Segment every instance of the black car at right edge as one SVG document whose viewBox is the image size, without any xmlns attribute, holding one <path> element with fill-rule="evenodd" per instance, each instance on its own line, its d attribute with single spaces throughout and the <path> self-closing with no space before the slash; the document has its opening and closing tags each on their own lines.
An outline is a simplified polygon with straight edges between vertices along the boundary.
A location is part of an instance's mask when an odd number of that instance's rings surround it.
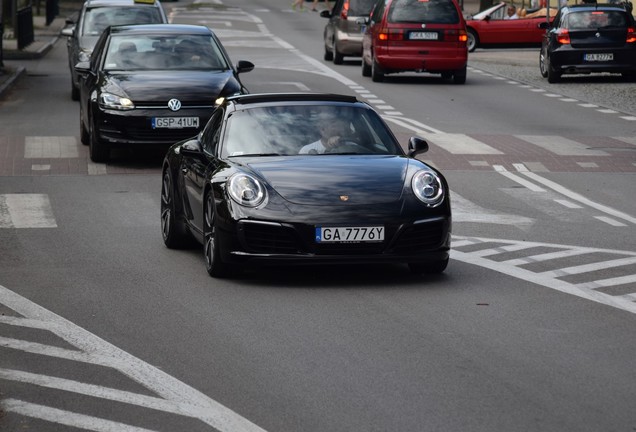
<svg viewBox="0 0 636 432">
<path fill-rule="evenodd" d="M 547 78 L 550 83 L 559 82 L 563 74 L 620 73 L 625 78 L 632 81 L 636 80 L 636 24 L 632 14 L 633 6 L 630 2 L 621 2 L 599 3 L 587 1 L 581 4 L 562 7 L 552 24 L 542 24 L 547 30 L 540 52 L 540 69 L 542 76 Z"/>
</svg>

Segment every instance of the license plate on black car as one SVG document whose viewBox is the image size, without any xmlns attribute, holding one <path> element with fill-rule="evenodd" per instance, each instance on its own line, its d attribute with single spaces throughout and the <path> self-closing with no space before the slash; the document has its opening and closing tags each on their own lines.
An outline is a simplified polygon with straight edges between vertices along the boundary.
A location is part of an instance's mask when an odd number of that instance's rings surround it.
<svg viewBox="0 0 636 432">
<path fill-rule="evenodd" d="M 596 53 L 592 54 L 585 54 L 584 56 L 584 60 L 587 61 L 612 61 L 613 59 L 613 53 Z"/>
<path fill-rule="evenodd" d="M 199 128 L 199 117 L 152 117 L 152 129 L 161 128 Z"/>
<path fill-rule="evenodd" d="M 316 227 L 315 232 L 315 238 L 317 243 L 341 243 L 374 242 L 379 242 L 384 241 L 384 226 L 364 226 L 362 227 Z"/>
</svg>

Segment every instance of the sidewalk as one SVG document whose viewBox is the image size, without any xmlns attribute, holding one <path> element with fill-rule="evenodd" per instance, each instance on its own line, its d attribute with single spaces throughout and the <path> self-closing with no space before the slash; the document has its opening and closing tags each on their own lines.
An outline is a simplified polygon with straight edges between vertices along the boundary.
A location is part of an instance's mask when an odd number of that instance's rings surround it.
<svg viewBox="0 0 636 432">
<path fill-rule="evenodd" d="M 49 26 L 45 26 L 46 18 L 44 15 L 33 15 L 33 22 L 34 41 L 22 50 L 17 50 L 17 39 L 2 39 L 2 47 L 4 68 L 0 68 L 0 95 L 13 84 L 16 79 L 26 71 L 26 66 L 24 66 L 22 60 L 26 61 L 40 58 L 46 55 L 56 42 L 61 35 L 61 31 L 66 25 L 66 18 L 80 8 L 82 3 L 71 3 L 60 5 L 60 13 Z"/>
</svg>

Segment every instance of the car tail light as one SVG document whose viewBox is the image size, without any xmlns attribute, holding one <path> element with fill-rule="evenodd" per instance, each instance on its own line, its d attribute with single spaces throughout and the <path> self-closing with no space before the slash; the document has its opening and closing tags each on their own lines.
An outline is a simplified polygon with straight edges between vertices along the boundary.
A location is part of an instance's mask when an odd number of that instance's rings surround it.
<svg viewBox="0 0 636 432">
<path fill-rule="evenodd" d="M 559 29 L 556 34 L 556 39 L 558 43 L 563 45 L 567 45 L 571 43 L 569 33 L 570 32 L 566 29 Z"/>
<path fill-rule="evenodd" d="M 350 6 L 348 0 L 344 2 L 340 15 L 341 17 L 341 19 L 346 20 L 348 16 L 348 11 Z"/>
<path fill-rule="evenodd" d="M 636 41 L 636 28 L 632 27 L 628 27 L 627 32 L 626 43 L 635 43 Z"/>
<path fill-rule="evenodd" d="M 462 30 L 446 30 L 444 34 L 444 39 L 445 41 L 454 42 L 467 42 L 468 39 L 467 34 L 465 30 L 461 29 Z"/>
<path fill-rule="evenodd" d="M 379 41 L 395 41 L 404 40 L 404 34 L 403 30 L 399 29 L 388 29 L 384 28 L 379 31 L 378 36 Z"/>
</svg>

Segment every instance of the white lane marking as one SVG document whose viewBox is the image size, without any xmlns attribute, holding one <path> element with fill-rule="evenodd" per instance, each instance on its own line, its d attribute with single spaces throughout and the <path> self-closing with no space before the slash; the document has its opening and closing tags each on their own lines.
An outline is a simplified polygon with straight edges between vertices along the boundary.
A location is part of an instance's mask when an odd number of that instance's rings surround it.
<svg viewBox="0 0 636 432">
<path fill-rule="evenodd" d="M 618 277 L 595 281 L 578 284 L 577 286 L 589 289 L 605 288 L 607 287 L 618 286 L 632 283 L 636 283 L 636 275 L 627 275 Z M 624 299 L 629 301 L 636 302 L 636 293 L 632 293 L 626 295 L 620 296 L 616 296 Z"/>
<path fill-rule="evenodd" d="M 624 220 L 633 224 L 636 224 L 636 219 L 630 215 L 610 207 L 595 202 L 579 194 L 564 187 L 557 183 L 542 177 L 532 172 L 522 172 L 523 175 L 573 200 L 593 208 L 614 217 Z"/>
<path fill-rule="evenodd" d="M 205 414 L 200 407 L 194 406 L 176 401 L 169 401 L 165 399 L 125 391 L 61 378 L 31 373 L 18 370 L 4 369 L 0 369 L 0 379 L 8 380 L 35 385 L 46 388 L 56 389 L 92 397 L 109 400 L 179 415 L 188 416 L 197 418 Z"/>
<path fill-rule="evenodd" d="M 0 195 L 0 228 L 56 228 L 57 226 L 48 196 L 45 194 L 7 194 L 5 195 Z"/>
<path fill-rule="evenodd" d="M 504 264 L 516 266 L 535 263 L 553 260 L 575 256 L 580 255 L 590 254 L 596 251 L 592 249 L 579 248 L 575 249 L 563 250 L 561 251 L 544 253 L 530 256 L 503 261 L 501 262 Z"/>
<path fill-rule="evenodd" d="M 15 323 L 26 323 L 38 321 L 52 332 L 81 351 L 75 351 L 38 344 L 28 343 L 30 347 L 42 350 L 45 355 L 52 353 L 61 353 L 69 356 L 88 357 L 92 363 L 103 365 L 117 370 L 173 404 L 189 405 L 202 412 L 197 418 L 222 432 L 264 432 L 263 429 L 207 396 L 164 372 L 120 349 L 82 328 L 0 285 L 0 303 L 6 306 L 27 319 L 27 321 L 14 320 Z M 12 343 L 5 338 L 2 343 Z"/>
<path fill-rule="evenodd" d="M 534 192 L 545 192 L 544 189 L 522 178 L 517 175 L 507 171 L 504 166 L 498 165 L 492 165 L 495 171 L 523 186 L 530 190 Z"/>
<path fill-rule="evenodd" d="M 619 118 L 629 121 L 636 121 L 636 116 L 622 116 Z"/>
<path fill-rule="evenodd" d="M 612 138 L 626 143 L 631 144 L 636 146 L 636 136 L 631 136 L 633 137 L 610 137 Z"/>
<path fill-rule="evenodd" d="M 25 159 L 40 158 L 44 159 L 63 158 L 75 158 L 79 157 L 77 141 L 74 136 L 26 136 L 24 154 Z"/>
<path fill-rule="evenodd" d="M 627 311 L 636 314 L 636 303 L 626 297 L 610 295 L 595 291 L 587 283 L 573 284 L 554 277 L 549 274 L 538 273 L 504 262 L 498 262 L 479 256 L 474 252 L 461 252 L 455 242 L 451 251 L 451 259 L 460 261 L 486 268 L 523 280 L 556 290 Z M 625 255 L 632 257 L 636 256 L 634 252 L 574 247 L 573 249 L 580 249 L 590 253 L 595 253 Z M 468 239 L 476 243 L 494 243 L 492 242 L 515 244 L 520 242 L 498 239 L 480 238 L 457 236 L 459 240 Z M 537 247 L 562 249 L 568 246 L 534 242 L 522 242 L 528 249 Z M 636 275 L 620 278 L 624 282 L 631 282 Z M 594 287 L 600 282 L 595 280 Z M 616 283 L 617 277 L 612 284 Z"/>
<path fill-rule="evenodd" d="M 484 155 L 500 155 L 504 153 L 482 142 L 463 134 L 452 134 L 445 133 L 441 134 L 426 134 L 424 137 L 432 144 L 436 145 L 453 154 Z"/>
<path fill-rule="evenodd" d="M 4 399 L 3 406 L 6 411 L 63 425 L 97 432 L 155 432 L 149 429 L 136 427 L 117 422 L 58 409 L 14 399 Z"/>
<path fill-rule="evenodd" d="M 630 265 L 636 263 L 636 257 L 628 257 L 611 260 L 603 261 L 575 266 L 545 272 L 541 273 L 548 276 L 559 277 L 584 273 L 607 269 L 608 268 L 620 267 Z"/>
<path fill-rule="evenodd" d="M 627 226 L 627 225 L 623 223 L 609 217 L 603 216 L 594 216 L 594 218 L 615 227 L 623 227 Z"/>
<path fill-rule="evenodd" d="M 523 135 L 515 135 L 515 137 L 533 144 L 560 156 L 609 156 L 609 154 L 603 151 L 593 149 L 589 149 L 587 145 L 559 136 L 545 136 Z"/>
<path fill-rule="evenodd" d="M 568 208 L 573 209 L 579 209 L 583 208 L 583 207 L 575 203 L 572 203 L 571 201 L 560 199 L 554 199 L 554 201 Z"/>
</svg>

